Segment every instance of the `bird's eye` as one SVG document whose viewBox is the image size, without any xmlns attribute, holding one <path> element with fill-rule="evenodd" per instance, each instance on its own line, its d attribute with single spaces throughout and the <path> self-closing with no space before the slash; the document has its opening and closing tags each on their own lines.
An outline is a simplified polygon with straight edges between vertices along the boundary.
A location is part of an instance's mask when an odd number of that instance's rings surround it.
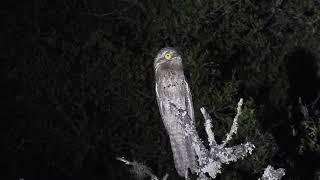
<svg viewBox="0 0 320 180">
<path fill-rule="evenodd" d="M 169 59 L 168 60 L 172 58 L 172 54 L 168 53 L 167 53 L 164 55 L 165 59 Z"/>
</svg>

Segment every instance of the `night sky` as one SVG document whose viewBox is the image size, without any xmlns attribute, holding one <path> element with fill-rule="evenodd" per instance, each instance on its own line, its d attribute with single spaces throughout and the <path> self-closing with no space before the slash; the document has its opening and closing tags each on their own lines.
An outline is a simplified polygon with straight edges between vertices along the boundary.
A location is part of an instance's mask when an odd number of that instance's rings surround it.
<svg viewBox="0 0 320 180">
<path fill-rule="evenodd" d="M 175 170 L 168 136 L 161 120 L 155 94 L 153 59 L 160 49 L 167 46 L 176 48 L 182 55 L 185 73 L 193 98 L 197 129 L 201 138 L 207 143 L 200 108 L 205 106 L 213 119 L 213 130 L 219 143 L 230 129 L 238 100 L 244 97 L 244 109 L 239 121 L 238 133 L 231 142 L 230 146 L 250 141 L 257 146 L 252 155 L 223 167 L 222 172 L 216 179 L 223 180 L 237 179 L 241 180 L 258 179 L 269 164 L 276 168 L 283 168 L 287 171 L 283 179 L 306 180 L 319 180 L 320 174 L 320 0 L 271 0 L 171 0 L 161 1 L 139 0 L 62 0 L 58 1 L 40 0 L 25 1 L 11 0 L 2 2 L 0 8 L 0 73 L 0 148 L 0 179 L 48 180 L 69 179 L 116 179 L 136 179 L 130 172 L 130 168 L 115 158 L 124 156 L 127 160 L 140 162 L 151 168 L 154 174 L 160 177 L 168 173 L 170 179 L 180 179 Z"/>
</svg>

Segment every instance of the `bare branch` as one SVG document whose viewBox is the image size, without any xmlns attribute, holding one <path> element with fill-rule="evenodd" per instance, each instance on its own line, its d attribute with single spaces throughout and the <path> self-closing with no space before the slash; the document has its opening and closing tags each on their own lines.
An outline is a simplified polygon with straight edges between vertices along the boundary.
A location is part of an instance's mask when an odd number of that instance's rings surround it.
<svg viewBox="0 0 320 180">
<path fill-rule="evenodd" d="M 203 116 L 205 120 L 205 129 L 208 137 L 208 141 L 210 146 L 216 146 L 217 144 L 215 140 L 214 134 L 212 130 L 212 120 L 209 114 L 207 113 L 205 108 L 203 107 L 199 110 L 201 111 Z"/>
<path fill-rule="evenodd" d="M 237 122 L 241 113 L 241 109 L 243 104 L 243 99 L 241 98 L 238 103 L 237 109 L 237 113 L 235 117 L 234 118 L 232 126 L 229 133 L 228 133 L 226 138 L 222 143 L 222 147 L 226 147 L 225 146 L 228 142 L 229 141 L 231 140 L 232 136 L 232 135 L 237 133 L 238 126 L 238 122 Z"/>
</svg>

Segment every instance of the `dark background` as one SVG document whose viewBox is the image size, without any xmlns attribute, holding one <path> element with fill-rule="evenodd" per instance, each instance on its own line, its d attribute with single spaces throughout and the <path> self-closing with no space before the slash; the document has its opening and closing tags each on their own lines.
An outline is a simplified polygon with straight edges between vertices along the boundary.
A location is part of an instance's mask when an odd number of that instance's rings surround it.
<svg viewBox="0 0 320 180">
<path fill-rule="evenodd" d="M 320 126 L 318 97 L 320 89 L 320 2 L 316 0 L 191 0 L 181 1 L 116 0 L 112 1 L 66 0 L 55 1 L 43 0 L 21 1 L 11 0 L 1 2 L 0 17 L 0 48 L 1 72 L 0 101 L 1 179 L 100 179 L 134 179 L 127 166 L 115 159 L 122 156 L 146 164 L 159 176 L 169 173 L 169 179 L 179 179 L 174 168 L 168 137 L 161 121 L 155 97 L 154 85 L 153 59 L 161 47 L 172 46 L 182 52 L 185 73 L 192 91 L 198 129 L 201 137 L 206 140 L 203 128 L 203 121 L 199 108 L 205 106 L 213 119 L 214 131 L 219 142 L 231 126 L 237 102 L 240 97 L 244 97 L 244 108 L 238 132 L 230 146 L 249 141 L 255 144 L 256 148 L 252 155 L 235 163 L 223 166 L 222 173 L 217 179 L 258 179 L 268 164 L 286 169 L 286 176 L 282 179 L 320 179 L 320 149 L 319 138 Z"/>
</svg>

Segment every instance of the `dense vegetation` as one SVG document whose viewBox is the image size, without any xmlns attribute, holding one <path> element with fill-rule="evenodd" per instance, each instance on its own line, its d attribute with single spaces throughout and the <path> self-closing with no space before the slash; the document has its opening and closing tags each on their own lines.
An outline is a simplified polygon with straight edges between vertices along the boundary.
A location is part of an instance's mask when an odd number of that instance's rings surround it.
<svg viewBox="0 0 320 180">
<path fill-rule="evenodd" d="M 233 143 L 250 141 L 257 145 L 253 155 L 241 161 L 224 167 L 223 172 L 217 179 L 257 179 L 268 164 L 286 169 L 285 179 L 320 179 L 320 121 L 318 96 L 320 89 L 320 30 L 320 4 L 318 0 L 293 1 L 271 0 L 173 0 L 162 1 L 132 0 L 115 1 L 62 0 L 57 2 L 45 0 L 19 1 L 12 0 L 1 5 L 0 55 L 1 63 L 1 121 L 0 128 L 2 176 L 8 179 L 122 179 L 130 177 L 126 167 L 114 157 L 124 156 L 128 159 L 142 162 L 151 167 L 159 177 L 169 172 L 171 179 L 178 179 L 174 169 L 168 137 L 160 119 L 154 91 L 153 59 L 158 50 L 165 46 L 174 46 L 183 53 L 185 70 L 193 96 L 198 128 L 204 139 L 202 118 L 199 108 L 205 106 L 214 119 L 214 131 L 220 140 L 230 127 L 237 102 L 241 96 L 245 99 L 245 109 L 241 118 L 239 132 Z"/>
</svg>

